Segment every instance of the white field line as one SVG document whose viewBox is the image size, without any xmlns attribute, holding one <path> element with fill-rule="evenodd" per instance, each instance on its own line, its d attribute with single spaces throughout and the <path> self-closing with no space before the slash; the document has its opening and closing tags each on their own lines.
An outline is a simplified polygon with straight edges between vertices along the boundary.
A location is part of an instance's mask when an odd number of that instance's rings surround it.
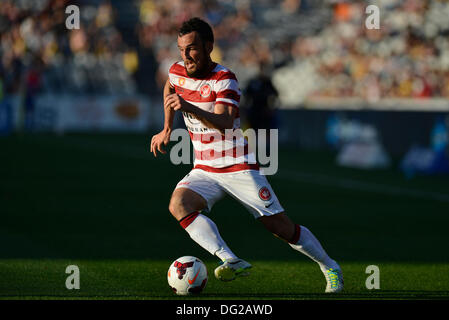
<svg viewBox="0 0 449 320">
<path fill-rule="evenodd" d="M 307 173 L 295 171 L 284 170 L 271 177 L 273 179 L 278 179 L 309 183 L 324 186 L 343 188 L 351 190 L 373 192 L 384 194 L 391 196 L 404 196 L 429 199 L 449 203 L 449 194 L 413 189 L 369 182 L 351 179 L 330 176 L 322 174 L 312 173 Z"/>
</svg>

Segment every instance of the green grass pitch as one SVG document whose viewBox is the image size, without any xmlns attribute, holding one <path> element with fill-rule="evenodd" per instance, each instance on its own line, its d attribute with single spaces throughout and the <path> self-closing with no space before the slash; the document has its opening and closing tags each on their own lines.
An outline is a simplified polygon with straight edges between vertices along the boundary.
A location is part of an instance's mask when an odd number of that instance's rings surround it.
<svg viewBox="0 0 449 320">
<path fill-rule="evenodd" d="M 287 213 L 296 222 L 306 226 L 316 235 L 330 255 L 341 264 L 345 277 L 344 293 L 330 296 L 324 294 L 325 281 L 317 265 L 270 234 L 238 203 L 229 196 L 216 204 L 210 216 L 216 222 L 223 237 L 236 254 L 253 264 L 251 276 L 226 283 L 220 282 L 212 276 L 218 261 L 192 241 L 168 212 L 168 201 L 174 186 L 191 169 L 190 165 L 173 166 L 167 155 L 154 158 L 149 151 L 150 135 L 109 135 L 75 134 L 60 136 L 42 134 L 0 137 L 0 299 L 178 299 L 167 286 L 166 273 L 171 262 L 182 255 L 196 255 L 206 263 L 209 273 L 209 282 L 203 293 L 190 299 L 449 299 L 449 177 L 418 177 L 408 180 L 396 169 L 368 171 L 336 167 L 335 154 L 328 152 L 302 151 L 280 148 L 278 173 L 268 178 Z M 67 290 L 65 268 L 72 263 L 80 268 L 80 290 Z M 380 290 L 369 290 L 364 286 L 368 275 L 364 271 L 371 264 L 380 268 Z"/>
</svg>

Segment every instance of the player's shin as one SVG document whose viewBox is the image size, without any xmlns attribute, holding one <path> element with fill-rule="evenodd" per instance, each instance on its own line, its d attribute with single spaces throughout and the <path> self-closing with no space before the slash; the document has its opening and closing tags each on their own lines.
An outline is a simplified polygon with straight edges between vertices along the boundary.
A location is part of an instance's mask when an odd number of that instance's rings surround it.
<svg viewBox="0 0 449 320">
<path fill-rule="evenodd" d="M 187 232 L 192 239 L 202 247 L 213 255 L 215 255 L 223 261 L 231 259 L 237 258 L 227 245 L 220 235 L 217 226 L 212 220 L 198 212 L 194 212 L 181 220 L 180 224 Z"/>
<path fill-rule="evenodd" d="M 310 258 L 319 264 L 321 268 L 335 268 L 339 266 L 335 261 L 331 259 L 323 248 L 318 240 L 312 233 L 310 230 L 303 226 L 296 225 L 295 235 L 290 243 L 289 243 L 292 248 L 302 253 Z"/>
</svg>

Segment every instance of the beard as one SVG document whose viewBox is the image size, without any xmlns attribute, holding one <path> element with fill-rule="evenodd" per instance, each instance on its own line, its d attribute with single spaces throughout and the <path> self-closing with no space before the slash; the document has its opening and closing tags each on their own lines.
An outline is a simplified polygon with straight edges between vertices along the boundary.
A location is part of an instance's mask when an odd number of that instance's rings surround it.
<svg viewBox="0 0 449 320">
<path fill-rule="evenodd" d="M 189 77 L 200 78 L 206 74 L 207 72 L 207 63 L 203 63 L 199 64 L 190 60 L 189 61 L 189 62 L 194 64 L 196 68 L 194 70 L 190 71 L 188 70 L 186 66 L 185 66 L 185 70 L 187 74 Z M 184 64 L 185 65 L 185 61 Z"/>
</svg>

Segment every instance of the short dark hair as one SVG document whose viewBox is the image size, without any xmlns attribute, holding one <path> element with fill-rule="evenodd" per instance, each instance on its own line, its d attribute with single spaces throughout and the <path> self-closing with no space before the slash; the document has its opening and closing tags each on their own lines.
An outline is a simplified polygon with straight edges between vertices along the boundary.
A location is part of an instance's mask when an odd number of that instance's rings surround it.
<svg viewBox="0 0 449 320">
<path fill-rule="evenodd" d="M 179 30 L 179 36 L 182 36 L 195 31 L 199 34 L 200 38 L 204 44 L 209 41 L 213 43 L 214 41 L 214 37 L 213 32 L 211 27 L 208 23 L 201 19 L 197 17 L 195 17 L 186 21 L 185 20 Z"/>
</svg>

